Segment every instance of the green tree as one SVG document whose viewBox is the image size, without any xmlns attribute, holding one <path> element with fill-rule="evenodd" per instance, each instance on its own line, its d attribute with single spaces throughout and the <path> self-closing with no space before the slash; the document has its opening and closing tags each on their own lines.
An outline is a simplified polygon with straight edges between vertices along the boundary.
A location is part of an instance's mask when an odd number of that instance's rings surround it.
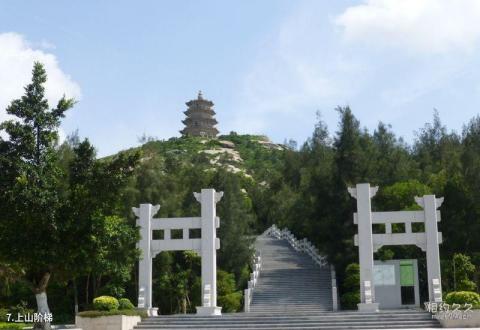
<svg viewBox="0 0 480 330">
<path fill-rule="evenodd" d="M 343 190 L 349 185 L 356 184 L 359 179 L 365 179 L 366 169 L 368 167 L 367 156 L 362 149 L 362 132 L 360 129 L 360 123 L 354 116 L 350 108 L 348 107 L 338 107 L 337 110 L 340 115 L 339 131 L 337 131 L 334 141 L 336 173 L 338 183 Z"/>
<path fill-rule="evenodd" d="M 442 169 L 451 174 L 460 169 L 461 142 L 459 136 L 454 133 L 448 133 L 446 128 L 442 123 L 437 110 L 435 108 L 433 118 L 433 123 L 426 123 L 422 129 L 417 132 L 417 138 L 413 146 L 413 157 L 418 163 L 423 178 L 427 181 L 430 175 L 439 173 Z"/>
<path fill-rule="evenodd" d="M 361 182 L 365 182 L 370 179 L 369 174 L 370 163 L 369 155 L 364 153 L 364 149 L 370 150 L 368 147 L 370 143 L 365 135 L 360 129 L 360 123 L 354 116 L 349 107 L 342 108 L 338 106 L 337 110 L 340 115 L 340 120 L 339 129 L 336 134 L 333 145 L 335 153 L 334 159 L 332 193 L 332 200 L 335 201 L 335 206 L 332 210 L 328 220 L 328 231 L 335 234 L 336 239 L 330 241 L 326 247 L 326 253 L 328 254 L 330 261 L 336 265 L 339 272 L 339 277 L 342 278 L 342 273 L 346 265 L 355 260 L 357 251 L 353 243 L 353 237 L 356 231 L 352 219 L 352 215 L 355 210 L 355 200 L 348 195 L 347 188 Z"/>
<path fill-rule="evenodd" d="M 221 239 L 221 247 L 218 256 L 218 262 L 220 267 L 225 270 L 235 274 L 235 277 L 238 281 L 246 264 L 249 264 L 253 254 L 251 247 L 252 241 L 250 229 L 255 219 L 252 210 L 252 204 L 245 190 L 242 190 L 238 177 L 224 170 L 219 170 L 212 180 L 212 185 L 218 191 L 223 191 L 224 195 L 222 199 L 217 205 L 217 211 L 220 217 L 220 227 L 218 231 L 219 238 Z"/>
<path fill-rule="evenodd" d="M 388 185 L 411 178 L 415 173 L 416 168 L 408 152 L 408 149 L 402 139 L 397 139 L 395 135 L 391 130 L 391 126 L 380 122 L 372 135 L 373 149 L 371 153 L 373 157 L 373 167 L 376 174 L 376 182 L 382 183 L 382 185 Z"/>
<path fill-rule="evenodd" d="M 2 170 L 0 176 L 0 212 L 2 216 L 0 232 L 0 255 L 7 260 L 21 265 L 36 297 L 38 312 L 49 312 L 46 292 L 50 278 L 61 262 L 58 254 L 62 247 L 62 240 L 60 234 L 64 222 L 58 216 L 61 203 L 57 187 L 60 175 L 56 160 L 57 154 L 55 149 L 58 139 L 58 128 L 65 112 L 74 105 L 74 100 L 62 97 L 56 107 L 50 110 L 45 95 L 44 83 L 48 80 L 44 67 L 39 63 L 35 63 L 32 74 L 32 82 L 25 87 L 25 95 L 11 103 L 5 111 L 15 119 L 4 121 L 0 127 L 8 136 L 8 140 L 0 139 L 0 166 Z M 37 324 L 36 328 L 42 327 L 49 328 L 48 322 L 41 325 Z"/>
<path fill-rule="evenodd" d="M 453 262 L 453 273 L 454 287 L 455 291 L 476 291 L 477 285 L 471 279 L 476 270 L 475 266 L 471 261 L 469 256 L 462 254 L 456 253 L 453 257 L 452 264 Z"/>
<path fill-rule="evenodd" d="M 93 278 L 93 291 L 94 297 L 103 285 L 102 293 L 119 297 L 124 294 L 123 284 L 130 278 L 130 271 L 139 254 L 134 245 L 140 237 L 135 227 L 129 224 L 125 218 L 120 217 L 123 207 L 121 203 L 123 199 L 123 193 L 138 162 L 139 153 L 126 154 L 122 153 L 108 160 L 97 160 L 95 150 L 87 139 L 73 146 L 73 155 L 68 168 L 68 193 L 61 209 L 61 213 L 64 223 L 62 235 L 64 242 L 62 259 L 65 260 L 65 272 L 73 282 L 75 298 L 77 301 L 77 277 L 88 275 L 87 280 Z M 81 236 L 83 243 L 80 248 L 76 242 Z M 86 297 L 86 303 L 89 303 L 88 291 Z"/>
<path fill-rule="evenodd" d="M 242 295 L 241 291 L 236 291 L 236 283 L 234 274 L 232 274 L 222 270 L 217 270 L 217 284 L 218 304 L 222 307 L 222 311 L 227 312 L 238 312 L 241 306 Z"/>
<path fill-rule="evenodd" d="M 375 199 L 375 205 L 376 205 L 383 210 L 387 211 L 398 210 L 420 210 L 421 208 L 415 201 L 415 196 L 423 196 L 431 193 L 431 189 L 426 185 L 417 180 L 409 180 L 404 182 L 397 182 L 392 185 L 383 187 L 379 190 L 378 195 Z"/>
</svg>

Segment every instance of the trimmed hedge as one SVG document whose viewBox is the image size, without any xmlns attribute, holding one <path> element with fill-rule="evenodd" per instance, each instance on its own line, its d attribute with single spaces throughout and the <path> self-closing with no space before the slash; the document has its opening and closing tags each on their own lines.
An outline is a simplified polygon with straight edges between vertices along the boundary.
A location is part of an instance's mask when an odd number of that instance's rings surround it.
<svg viewBox="0 0 480 330">
<path fill-rule="evenodd" d="M 79 312 L 77 315 L 81 317 L 86 317 L 93 318 L 105 316 L 123 315 L 128 316 L 139 316 L 145 319 L 148 315 L 146 311 L 144 310 L 137 310 L 135 309 L 131 310 L 127 309 L 129 310 L 123 310 L 101 311 L 96 310 L 92 311 L 87 311 Z"/>
<path fill-rule="evenodd" d="M 94 310 L 101 311 L 111 311 L 118 310 L 119 308 L 119 302 L 116 298 L 109 296 L 102 296 L 98 297 L 93 300 L 93 304 Z"/>
<path fill-rule="evenodd" d="M 478 293 L 469 291 L 455 291 L 448 293 L 445 297 L 445 302 L 449 304 L 466 304 L 464 303 L 475 305 L 480 305 L 480 296 Z"/>
<path fill-rule="evenodd" d="M 128 298 L 122 298 L 118 300 L 119 302 L 119 309 L 122 310 L 131 310 L 135 309 L 135 307 Z"/>
</svg>

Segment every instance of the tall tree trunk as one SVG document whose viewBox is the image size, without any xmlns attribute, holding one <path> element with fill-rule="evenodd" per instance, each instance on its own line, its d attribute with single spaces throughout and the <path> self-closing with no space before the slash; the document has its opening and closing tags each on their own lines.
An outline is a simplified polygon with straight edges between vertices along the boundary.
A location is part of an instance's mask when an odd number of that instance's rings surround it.
<svg viewBox="0 0 480 330">
<path fill-rule="evenodd" d="M 101 284 L 102 274 L 100 274 L 99 276 L 98 274 L 96 287 L 97 291 L 100 290 L 101 286 Z"/>
<path fill-rule="evenodd" d="M 51 273 L 45 272 L 42 277 L 38 284 L 35 285 L 34 290 L 37 306 L 37 313 L 42 315 L 42 319 L 46 315 L 51 315 L 48 305 L 47 296 L 46 290 L 48 285 Z M 51 330 L 51 325 L 49 321 L 45 322 L 46 321 L 39 323 L 35 323 L 33 329 Z"/>
<path fill-rule="evenodd" d="M 185 296 L 182 299 L 182 313 L 185 314 L 187 313 L 187 300 Z"/>
<path fill-rule="evenodd" d="M 92 301 L 96 296 L 96 278 L 94 274 L 93 273 L 91 277 L 92 279 Z"/>
<path fill-rule="evenodd" d="M 93 276 L 93 298 L 96 298 L 97 296 L 97 292 L 101 285 L 102 281 L 102 275 L 98 275 L 97 277 Z"/>
<path fill-rule="evenodd" d="M 78 299 L 78 294 L 77 289 L 76 278 L 74 277 L 72 281 L 74 297 L 74 311 L 75 315 L 79 312 Z"/>
<path fill-rule="evenodd" d="M 89 299 L 89 289 L 90 275 L 90 271 L 87 276 L 85 293 L 86 308 L 88 309 L 89 304 L 90 306 Z"/>
</svg>

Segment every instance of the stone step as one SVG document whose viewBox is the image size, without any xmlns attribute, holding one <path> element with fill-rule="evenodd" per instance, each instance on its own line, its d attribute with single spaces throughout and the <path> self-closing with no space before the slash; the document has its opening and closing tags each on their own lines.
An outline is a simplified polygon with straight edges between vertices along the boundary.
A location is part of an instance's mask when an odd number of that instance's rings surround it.
<svg viewBox="0 0 480 330">
<path fill-rule="evenodd" d="M 259 323 L 270 322 L 329 322 L 333 321 L 354 322 L 372 321 L 376 322 L 385 321 L 396 322 L 405 320 L 405 318 L 391 318 L 357 317 L 284 317 L 280 317 L 251 317 L 227 318 L 219 317 L 218 319 L 204 318 L 189 318 L 191 319 L 174 318 L 164 319 L 166 318 L 153 319 L 149 318 L 144 321 L 145 324 L 170 323 L 199 323 L 206 322 L 223 323 L 227 322 L 228 323 L 240 321 L 243 323 L 255 322 Z M 407 319 L 410 321 L 435 321 L 428 314 L 424 317 Z"/>
<path fill-rule="evenodd" d="M 426 317 L 431 318 L 430 314 L 422 310 L 398 309 L 394 310 L 386 310 L 373 313 L 361 313 L 357 311 L 347 311 L 333 312 L 329 311 L 316 314 L 308 313 L 304 313 L 301 311 L 290 311 L 279 316 L 277 315 L 246 313 L 225 313 L 220 316 L 199 316 L 195 314 L 187 314 L 165 315 L 147 318 L 149 320 L 178 319 L 188 320 L 191 319 L 197 320 L 202 319 L 206 319 L 210 320 L 215 319 L 227 319 L 231 320 L 238 319 L 261 318 L 321 318 L 332 318 L 336 317 L 343 318 L 353 318 L 351 317 L 366 318 L 405 318 Z"/>
<path fill-rule="evenodd" d="M 269 287 L 265 286 L 258 287 L 258 286 L 254 288 L 254 292 L 263 293 L 267 293 L 280 294 L 283 292 L 290 292 L 309 293 L 313 294 L 324 293 L 331 293 L 331 288 L 316 288 L 306 289 L 299 287 L 288 288 L 280 289 L 273 290 L 274 286 L 269 291 Z"/>
<path fill-rule="evenodd" d="M 404 321 L 396 323 L 374 322 L 366 322 L 305 322 L 287 323 L 283 322 L 267 323 L 253 323 L 247 324 L 243 322 L 239 323 L 225 323 L 223 324 L 212 322 L 189 324 L 140 324 L 134 327 L 134 329 L 389 329 L 410 328 L 414 329 L 421 328 L 438 328 L 439 324 L 431 321 Z"/>
<path fill-rule="evenodd" d="M 251 320 L 253 321 L 242 320 L 235 322 L 228 321 L 220 322 L 216 322 L 209 320 L 194 322 L 151 322 L 153 323 L 146 322 L 142 322 L 142 326 L 165 325 L 191 325 L 214 324 L 218 325 L 227 324 L 232 324 L 239 323 L 243 325 L 250 325 L 254 324 L 258 325 L 273 324 L 333 324 L 331 325 L 340 324 L 369 324 L 378 323 L 376 324 L 387 323 L 383 321 L 369 320 L 361 320 L 353 321 L 345 320 L 341 321 L 337 320 L 326 321 L 306 320 L 285 320 L 259 321 Z M 430 319 L 431 320 L 402 320 L 386 322 L 390 324 L 395 323 L 395 324 L 408 322 L 406 323 L 411 324 L 409 323 L 421 324 L 428 323 L 433 324 L 437 324 L 436 322 Z"/>
<path fill-rule="evenodd" d="M 256 292 L 272 292 L 276 293 L 287 292 L 309 292 L 313 293 L 322 292 L 331 292 L 331 288 L 329 287 L 321 287 L 307 288 L 296 286 L 279 288 L 278 286 L 262 285 L 261 283 L 257 283 L 257 284 L 254 288 L 255 293 Z"/>
<path fill-rule="evenodd" d="M 316 293 L 312 294 L 304 294 L 296 292 L 294 297 L 284 296 L 286 295 L 265 294 L 257 293 L 257 295 L 254 291 L 253 295 L 253 299 L 263 298 L 268 299 L 289 299 L 296 300 L 300 299 L 302 301 L 308 301 L 312 299 L 317 300 L 322 299 L 320 300 L 324 301 L 324 299 L 332 299 L 331 295 L 327 294 Z"/>
</svg>

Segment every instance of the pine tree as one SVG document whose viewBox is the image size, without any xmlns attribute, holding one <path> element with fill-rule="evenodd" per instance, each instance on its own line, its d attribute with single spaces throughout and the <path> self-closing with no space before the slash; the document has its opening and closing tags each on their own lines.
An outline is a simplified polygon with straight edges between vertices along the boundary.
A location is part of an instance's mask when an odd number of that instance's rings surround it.
<svg viewBox="0 0 480 330">
<path fill-rule="evenodd" d="M 221 247 L 218 256 L 218 266 L 229 272 L 233 272 L 238 282 L 245 266 L 249 264 L 253 253 L 251 249 L 252 241 L 250 235 L 250 229 L 253 224 L 254 219 L 251 202 L 246 193 L 242 191 L 238 177 L 221 169 L 213 178 L 212 186 L 218 191 L 223 191 L 224 195 L 220 203 L 217 204 L 218 213 L 221 219 L 218 235 L 221 241 Z"/>
<path fill-rule="evenodd" d="M 74 100 L 63 97 L 58 103 L 56 108 L 50 110 L 46 99 L 44 85 L 48 77 L 42 64 L 34 63 L 32 82 L 25 87 L 25 95 L 11 103 L 6 112 L 16 118 L 3 122 L 0 126 L 8 135 L 9 139 L 0 141 L 1 158 L 0 163 L 1 172 L 0 187 L 1 200 L 0 211 L 2 215 L 0 226 L 0 255 L 7 260 L 20 264 L 23 268 L 36 296 L 38 311 L 42 313 L 49 312 L 46 292 L 50 277 L 58 262 L 58 253 L 61 240 L 58 234 L 62 224 L 58 216 L 58 211 L 61 205 L 57 188 L 60 173 L 56 160 L 56 146 L 58 139 L 58 128 L 65 112 L 74 105 Z M 36 324 L 37 328 L 50 328 L 49 322 L 41 324 Z"/>
</svg>

